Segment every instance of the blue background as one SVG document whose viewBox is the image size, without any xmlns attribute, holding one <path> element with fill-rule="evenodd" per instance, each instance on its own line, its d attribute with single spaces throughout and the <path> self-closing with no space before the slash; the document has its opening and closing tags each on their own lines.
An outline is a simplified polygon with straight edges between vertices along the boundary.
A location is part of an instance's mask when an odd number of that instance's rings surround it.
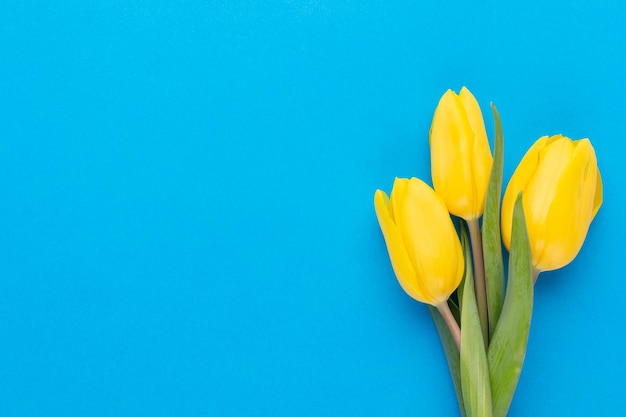
<svg viewBox="0 0 626 417">
<path fill-rule="evenodd" d="M 437 335 L 426 308 L 404 294 L 395 280 L 373 209 L 374 189 L 390 190 L 394 176 L 416 176 L 429 180 L 428 130 L 435 106 L 444 90 L 468 85 L 481 103 L 489 132 L 493 132 L 489 101 L 498 104 L 505 131 L 505 182 L 530 144 L 541 135 L 559 133 L 593 140 L 604 180 L 605 201 L 576 260 L 562 271 L 543 274 L 538 282 L 528 353 L 510 416 L 620 415 L 623 405 L 626 339 L 621 331 L 624 318 L 624 184 L 626 6 L 620 1 L 439 2 L 273 1 L 83 1 L 43 2 L 20 0 L 0 4 L 0 416 L 225 416 L 290 415 L 449 416 L 459 412 Z"/>
</svg>

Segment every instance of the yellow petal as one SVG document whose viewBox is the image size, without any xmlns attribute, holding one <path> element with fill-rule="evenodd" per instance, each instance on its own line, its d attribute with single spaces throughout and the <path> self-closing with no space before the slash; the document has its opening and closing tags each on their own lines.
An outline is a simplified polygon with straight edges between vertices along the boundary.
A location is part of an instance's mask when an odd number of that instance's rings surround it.
<svg viewBox="0 0 626 417">
<path fill-rule="evenodd" d="M 603 189 L 601 176 L 599 170 L 597 172 L 597 178 L 595 194 L 593 211 L 592 215 L 592 219 L 594 218 L 603 202 Z"/>
<path fill-rule="evenodd" d="M 549 139 L 548 136 L 543 136 L 536 141 L 526 153 L 511 177 L 505 192 L 502 203 L 501 221 L 503 242 L 507 249 L 510 249 L 511 232 L 512 228 L 513 207 L 518 194 L 525 188 L 535 173 L 539 160 L 539 153 L 546 145 Z M 525 203 L 526 197 L 523 198 Z"/>
<path fill-rule="evenodd" d="M 406 293 L 413 298 L 421 302 L 428 303 L 434 302 L 429 295 L 424 294 L 417 280 L 416 274 L 410 261 L 400 233 L 391 217 L 389 200 L 386 194 L 380 190 L 376 190 L 374 200 L 376 214 L 382 231 L 384 236 L 393 269 L 398 281 Z"/>
<path fill-rule="evenodd" d="M 453 92 L 448 90 L 441 99 L 434 114 L 430 133 L 431 161 L 431 171 L 434 187 L 445 202 L 450 212 L 460 217 L 467 217 L 474 214 L 473 210 L 474 204 L 470 197 L 476 195 L 471 159 L 472 151 L 472 138 L 468 138 L 468 134 L 473 136 L 472 129 L 464 110 L 460 98 Z"/>
<path fill-rule="evenodd" d="M 390 211 L 392 220 L 396 223 L 397 219 L 395 212 L 395 208 L 400 207 L 402 202 L 405 198 L 406 192 L 408 185 L 409 180 L 405 178 L 400 178 L 396 177 L 393 186 L 391 196 Z"/>
<path fill-rule="evenodd" d="M 472 177 L 474 184 L 475 195 L 473 199 L 472 213 L 476 218 L 483 214 L 484 204 L 493 160 L 488 140 L 483 117 L 480 107 L 476 99 L 466 87 L 462 87 L 459 96 L 469 124 L 473 133 L 472 144 L 472 150 L 470 160 L 472 167 Z"/>
<path fill-rule="evenodd" d="M 549 243 L 546 225 L 548 221 L 548 212 L 556 197 L 557 188 L 562 174 L 571 162 L 575 147 L 571 139 L 559 135 L 549 138 L 544 148 L 540 150 L 538 164 L 534 174 L 524 189 L 524 209 L 534 266 L 537 267 L 540 255 Z"/>
<path fill-rule="evenodd" d="M 466 87 L 462 87 L 459 96 L 463 109 L 465 112 L 472 131 L 478 136 L 486 141 L 487 137 L 482 113 L 479 104 L 473 95 Z"/>
<path fill-rule="evenodd" d="M 445 202 L 449 211 L 453 214 L 468 220 L 480 217 L 484 209 L 484 204 L 492 162 L 492 157 L 481 111 L 477 101 L 468 89 L 463 87 L 458 96 L 450 89 L 443 95 L 434 113 L 430 134 L 431 158 L 431 172 L 434 186 Z"/>
<path fill-rule="evenodd" d="M 539 238 L 543 240 L 540 251 L 533 253 L 533 263 L 537 269 L 544 271 L 558 269 L 570 263 L 578 253 L 584 241 L 592 218 L 597 180 L 597 167 L 595 154 L 588 139 L 572 142 L 568 140 L 575 147 L 566 168 L 557 176 L 557 183 L 553 194 L 549 194 L 546 199 L 550 199 L 549 206 L 543 225 L 543 232 Z M 558 147 L 553 150 L 562 152 L 563 147 Z"/>
<path fill-rule="evenodd" d="M 447 122 L 446 124 L 447 117 L 441 117 L 446 116 L 451 112 L 456 111 L 457 103 L 456 94 L 449 88 L 441 97 L 435 111 L 429 134 L 429 145 L 432 145 L 433 135 L 432 137 L 433 130 L 443 133 L 443 131 L 448 129 Z"/>
<path fill-rule="evenodd" d="M 429 295 L 435 304 L 445 301 L 460 283 L 463 271 L 463 257 L 461 247 L 453 225 L 444 202 L 429 186 L 419 179 L 413 178 L 404 184 L 403 192 L 406 193 L 402 199 L 392 199 L 392 205 L 399 204 L 394 209 L 396 223 L 404 242 L 406 249 L 424 293 Z"/>
<path fill-rule="evenodd" d="M 559 139 L 550 141 L 539 153 L 539 160 L 537 168 L 532 178 L 525 188 L 526 203 L 524 207 L 526 216 L 531 218 L 535 222 L 539 224 L 545 224 L 549 208 L 555 194 L 562 173 L 570 165 L 575 148 L 574 144 L 569 138 L 560 137 Z"/>
</svg>

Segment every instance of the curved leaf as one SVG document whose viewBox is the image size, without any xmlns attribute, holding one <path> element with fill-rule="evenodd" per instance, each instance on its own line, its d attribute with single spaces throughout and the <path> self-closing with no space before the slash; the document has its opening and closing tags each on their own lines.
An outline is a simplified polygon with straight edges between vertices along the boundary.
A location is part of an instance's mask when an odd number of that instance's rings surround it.
<svg viewBox="0 0 626 417">
<path fill-rule="evenodd" d="M 489 335 L 493 336 L 502 308 L 504 289 L 504 270 L 503 266 L 500 221 L 500 208 L 503 168 L 503 136 L 499 113 L 492 102 L 492 110 L 494 115 L 495 129 L 494 152 L 493 163 L 488 186 L 483 217 L 482 235 L 488 310 L 489 326 Z"/>
<path fill-rule="evenodd" d="M 491 392 L 488 365 L 475 296 L 471 257 L 466 228 L 462 226 L 461 231 L 465 262 L 465 271 L 461 317 L 461 341 L 460 362 L 461 384 L 466 413 L 468 417 L 492 417 Z"/>
<path fill-rule="evenodd" d="M 511 246 L 509 262 L 509 279 L 504 303 L 501 315 L 489 347 L 488 356 L 489 363 L 494 417 L 505 417 L 507 413 L 518 382 L 526 351 L 532 313 L 533 299 L 533 288 L 531 258 L 529 244 L 522 203 L 521 192 L 517 198 L 514 208 Z"/>
</svg>

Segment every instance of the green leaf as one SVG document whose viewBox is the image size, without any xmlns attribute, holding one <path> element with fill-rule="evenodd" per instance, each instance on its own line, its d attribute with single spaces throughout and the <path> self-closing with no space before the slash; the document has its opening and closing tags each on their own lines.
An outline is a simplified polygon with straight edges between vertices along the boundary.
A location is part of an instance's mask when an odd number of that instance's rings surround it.
<svg viewBox="0 0 626 417">
<path fill-rule="evenodd" d="M 466 417 L 461 389 L 460 368 L 460 358 L 459 351 L 449 330 L 437 308 L 430 305 L 428 307 L 438 332 L 448 364 L 449 369 L 453 382 L 458 402 L 462 417 Z"/>
<path fill-rule="evenodd" d="M 523 209 L 521 192 L 516 199 L 514 208 L 511 245 L 509 264 L 509 279 L 503 309 L 489 348 L 488 354 L 493 404 L 493 417 L 505 417 L 507 413 L 519 379 L 526 351 L 532 313 L 533 301 L 533 285 L 530 249 Z"/>
<path fill-rule="evenodd" d="M 504 272 L 502 254 L 500 220 L 500 204 L 502 183 L 503 161 L 503 134 L 499 115 L 496 107 L 492 103 L 492 110 L 494 115 L 495 127 L 494 154 L 493 163 L 488 186 L 483 217 L 482 235 L 486 282 L 489 325 L 489 335 L 493 335 L 501 313 L 504 290 Z"/>
<path fill-rule="evenodd" d="M 462 225 L 461 232 L 465 261 L 465 271 L 461 320 L 461 346 L 460 357 L 462 394 L 466 412 L 468 417 L 492 417 L 491 393 L 488 364 L 475 296 L 471 256 L 466 229 Z"/>
</svg>

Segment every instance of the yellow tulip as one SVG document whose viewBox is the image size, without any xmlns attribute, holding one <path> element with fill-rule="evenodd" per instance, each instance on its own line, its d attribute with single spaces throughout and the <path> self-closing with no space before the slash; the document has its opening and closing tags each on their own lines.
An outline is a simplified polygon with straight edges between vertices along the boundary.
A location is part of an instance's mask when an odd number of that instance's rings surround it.
<svg viewBox="0 0 626 417">
<path fill-rule="evenodd" d="M 451 213 L 466 220 L 478 219 L 483 214 L 486 193 L 492 164 L 492 158 L 481 110 L 476 100 L 467 88 L 463 87 L 458 95 L 449 89 L 440 100 L 433 117 L 430 133 L 431 163 L 431 170 L 434 188 L 442 197 Z"/>
<path fill-rule="evenodd" d="M 505 246 L 510 249 L 513 208 L 515 198 L 521 190 L 532 256 L 533 266 L 537 272 L 558 269 L 570 263 L 578 253 L 582 246 L 590 224 L 602 203 L 602 183 L 594 150 L 588 138 L 575 141 L 561 135 L 556 135 L 551 137 L 545 136 L 537 140 L 525 155 L 516 169 L 507 187 L 502 204 L 502 235 Z"/>
<path fill-rule="evenodd" d="M 376 214 L 385 239 L 392 265 L 398 281 L 407 294 L 418 301 L 436 306 L 442 305 L 459 285 L 464 271 L 464 259 L 460 243 L 444 202 L 429 186 L 419 179 L 396 178 L 390 200 L 382 190 L 376 190 L 374 199 Z"/>
</svg>

